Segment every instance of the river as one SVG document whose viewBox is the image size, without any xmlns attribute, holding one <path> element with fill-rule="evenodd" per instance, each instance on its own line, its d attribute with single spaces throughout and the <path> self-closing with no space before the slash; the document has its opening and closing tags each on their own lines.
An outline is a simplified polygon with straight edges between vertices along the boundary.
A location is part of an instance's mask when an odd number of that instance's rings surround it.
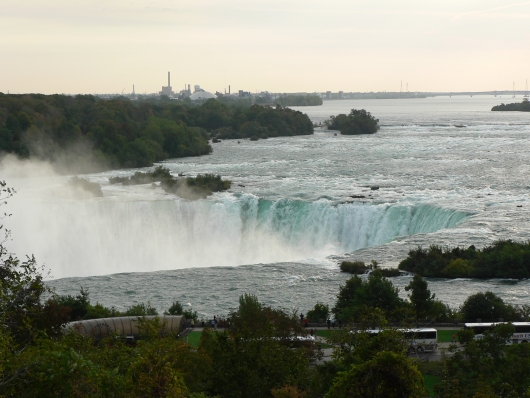
<svg viewBox="0 0 530 398">
<path fill-rule="evenodd" d="M 81 286 L 89 289 L 91 300 L 122 309 L 137 303 L 150 301 L 161 313 L 176 299 L 198 311 L 201 316 L 224 315 L 236 306 L 239 294 L 254 293 L 266 304 L 306 312 L 318 301 L 333 305 L 340 285 L 349 277 L 338 270 L 338 263 L 344 259 L 375 260 L 384 266 L 395 267 L 412 248 L 433 244 L 483 247 L 498 239 L 528 240 L 530 236 L 529 213 L 530 113 L 490 112 L 491 106 L 515 100 L 490 96 L 449 96 L 420 99 L 325 101 L 322 106 L 297 108 L 318 124 L 330 116 L 364 108 L 380 120 L 381 130 L 375 135 L 345 136 L 317 128 L 314 135 L 260 140 L 226 140 L 214 145 L 213 155 L 169 160 L 162 163 L 173 172 L 192 176 L 211 172 L 232 180 L 232 189 L 201 201 L 187 202 L 165 193 L 160 187 L 109 185 L 108 177 L 130 175 L 138 170 L 120 170 L 88 175 L 87 179 L 102 184 L 104 198 L 78 199 L 64 192 L 67 176 L 19 176 L 11 180 L 19 193 L 8 203 L 12 216 L 5 222 L 14 235 L 8 247 L 20 256 L 31 253 L 51 272 L 47 282 L 61 294 L 76 294 Z M 496 280 L 428 280 L 437 297 L 456 308 L 471 293 L 490 289 L 511 303 L 527 303 L 530 281 Z M 402 295 L 410 277 L 392 278 Z"/>
</svg>

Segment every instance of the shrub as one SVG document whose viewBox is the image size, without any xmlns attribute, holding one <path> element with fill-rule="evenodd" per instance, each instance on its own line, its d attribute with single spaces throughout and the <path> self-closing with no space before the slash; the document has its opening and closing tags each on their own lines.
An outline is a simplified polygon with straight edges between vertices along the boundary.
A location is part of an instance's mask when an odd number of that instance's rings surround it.
<svg viewBox="0 0 530 398">
<path fill-rule="evenodd" d="M 329 306 L 325 304 L 321 303 L 317 303 L 312 310 L 308 311 L 307 314 L 307 318 L 310 320 L 327 320 L 329 316 L 330 311 L 329 310 Z"/>
<path fill-rule="evenodd" d="M 370 267 L 366 266 L 365 262 L 360 261 L 356 261 L 352 262 L 348 261 L 343 261 L 340 265 L 340 267 L 341 271 L 356 274 L 362 274 L 370 270 Z"/>
</svg>

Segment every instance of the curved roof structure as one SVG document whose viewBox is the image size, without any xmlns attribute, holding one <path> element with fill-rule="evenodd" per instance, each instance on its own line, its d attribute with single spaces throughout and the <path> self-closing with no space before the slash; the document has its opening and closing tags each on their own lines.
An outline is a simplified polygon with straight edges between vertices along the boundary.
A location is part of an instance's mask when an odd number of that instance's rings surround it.
<svg viewBox="0 0 530 398">
<path fill-rule="evenodd" d="M 205 91 L 198 91 L 200 92 L 196 92 L 189 97 L 191 101 L 200 100 L 204 100 L 213 98 L 213 99 L 217 98 L 215 94 Z"/>
<path fill-rule="evenodd" d="M 98 339 L 105 337 L 113 333 L 138 336 L 140 332 L 138 326 L 138 318 L 143 318 L 150 320 L 156 318 L 160 318 L 162 324 L 166 323 L 164 328 L 159 332 L 164 333 L 181 333 L 186 327 L 186 318 L 183 316 L 162 315 L 164 316 L 148 316 L 142 317 L 134 316 L 102 318 L 71 322 L 65 325 L 64 331 L 73 330 L 83 335 Z"/>
</svg>

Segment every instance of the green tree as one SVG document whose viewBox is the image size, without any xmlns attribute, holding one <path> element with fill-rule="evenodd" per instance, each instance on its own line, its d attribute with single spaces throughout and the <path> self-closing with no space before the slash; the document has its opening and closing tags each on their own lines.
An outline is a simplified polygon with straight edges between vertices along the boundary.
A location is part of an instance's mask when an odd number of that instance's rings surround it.
<svg viewBox="0 0 530 398">
<path fill-rule="evenodd" d="M 507 397 L 527 397 L 530 381 L 525 375 L 530 371 L 530 347 L 526 344 L 520 344 L 511 346 L 506 344 L 515 330 L 511 324 L 500 324 L 490 332 L 485 332 L 482 339 L 473 339 L 468 330 L 462 330 L 459 334 L 459 339 L 464 345 L 460 347 L 453 346 L 450 350 L 453 354 L 446 359 L 441 383 L 435 387 L 436 395 L 442 397 L 480 397 L 484 396 Z"/>
<path fill-rule="evenodd" d="M 208 376 L 208 390 L 211 394 L 226 397 L 270 397 L 272 389 L 279 389 L 289 384 L 303 391 L 309 388 L 313 371 L 309 365 L 309 358 L 312 354 L 314 347 L 294 346 L 290 343 L 297 341 L 288 338 L 301 335 L 303 331 L 295 314 L 287 314 L 280 310 L 270 308 L 261 304 L 255 296 L 246 294 L 240 297 L 238 310 L 230 314 L 231 328 L 226 332 L 213 333 L 208 329 L 203 332 L 199 349 L 205 352 L 211 360 L 211 366 Z"/>
<path fill-rule="evenodd" d="M 428 284 L 419 274 L 415 274 L 411 282 L 404 289 L 411 292 L 408 296 L 410 300 L 416 315 L 417 320 L 424 319 L 431 309 L 434 303 L 435 295 L 431 293 L 428 288 Z"/>
<path fill-rule="evenodd" d="M 183 315 L 186 319 L 195 321 L 196 323 L 198 320 L 198 316 L 197 312 L 192 310 L 192 309 L 185 310 L 181 303 L 178 301 L 174 301 L 168 310 L 164 312 L 164 315 Z"/>
<path fill-rule="evenodd" d="M 339 373 L 333 383 L 333 385 L 326 395 L 326 398 L 349 398 L 353 397 L 366 398 L 372 397 L 376 398 L 383 397 L 392 398 L 396 397 L 411 398 L 415 397 L 419 398 L 427 395 L 424 387 L 422 375 L 413 361 L 402 354 L 387 351 L 383 351 L 376 354 L 373 359 L 358 365 L 353 365 L 345 372 Z"/>
<path fill-rule="evenodd" d="M 152 307 L 149 301 L 146 306 L 146 304 L 145 303 L 141 303 L 134 305 L 130 307 L 125 311 L 125 315 L 128 316 L 141 316 L 158 315 L 156 308 Z"/>
<path fill-rule="evenodd" d="M 349 322 L 353 320 L 368 308 L 379 308 L 390 318 L 397 316 L 399 310 L 403 305 L 403 301 L 398 295 L 399 290 L 393 286 L 391 282 L 381 274 L 380 270 L 376 270 L 371 273 L 366 281 L 356 275 L 346 281 L 346 285 L 340 287 L 339 295 L 337 297 L 337 301 L 332 311 L 338 319 L 344 322 Z"/>
<path fill-rule="evenodd" d="M 310 320 L 324 320 L 324 321 L 328 319 L 330 313 L 329 306 L 326 304 L 320 303 L 316 303 L 313 309 L 307 312 L 307 318 Z"/>
<path fill-rule="evenodd" d="M 324 122 L 330 130 L 339 130 L 342 134 L 347 135 L 370 134 L 376 133 L 379 129 L 379 120 L 372 116 L 370 113 L 363 109 L 359 110 L 353 108 L 348 115 L 342 114 L 335 116 L 331 116 L 330 119 Z"/>
<path fill-rule="evenodd" d="M 468 297 L 463 304 L 460 311 L 465 320 L 473 320 L 480 319 L 483 321 L 498 321 L 500 317 L 507 321 L 516 320 L 517 315 L 515 309 L 510 305 L 505 303 L 502 299 L 490 291 L 482 293 L 482 292 L 474 294 Z"/>
</svg>

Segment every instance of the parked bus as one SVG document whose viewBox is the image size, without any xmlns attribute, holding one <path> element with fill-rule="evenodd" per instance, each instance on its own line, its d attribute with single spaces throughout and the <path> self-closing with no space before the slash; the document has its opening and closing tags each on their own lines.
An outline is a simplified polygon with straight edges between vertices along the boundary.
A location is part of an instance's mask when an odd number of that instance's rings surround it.
<svg viewBox="0 0 530 398">
<path fill-rule="evenodd" d="M 433 328 L 419 328 L 417 329 L 395 329 L 398 331 L 403 333 L 408 346 L 410 351 L 414 351 L 418 353 L 429 352 L 433 352 L 437 350 L 438 346 L 437 334 L 437 330 Z M 382 331 L 380 328 L 376 330 L 366 330 L 367 333 L 374 336 L 378 333 Z"/>
<path fill-rule="evenodd" d="M 511 337 L 507 340 L 507 344 L 511 344 L 528 343 L 530 340 L 530 322 L 510 322 L 510 324 L 514 326 L 515 330 Z M 496 325 L 503 324 L 503 322 L 491 322 L 489 323 L 465 323 L 464 329 L 472 329 L 475 334 L 475 339 L 479 339 L 483 338 L 485 332 L 493 330 Z"/>
</svg>

